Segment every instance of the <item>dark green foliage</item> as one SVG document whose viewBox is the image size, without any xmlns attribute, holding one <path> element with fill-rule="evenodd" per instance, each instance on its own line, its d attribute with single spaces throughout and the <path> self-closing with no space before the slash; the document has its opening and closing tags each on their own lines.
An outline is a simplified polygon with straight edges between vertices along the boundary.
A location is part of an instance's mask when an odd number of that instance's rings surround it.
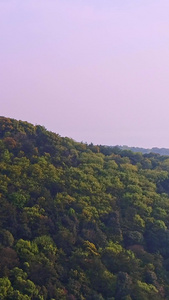
<svg viewBox="0 0 169 300">
<path fill-rule="evenodd" d="M 169 299 L 169 157 L 151 153 L 145 155 L 116 147 L 97 146 L 78 143 L 68 138 L 62 138 L 58 135 L 48 131 L 42 126 L 34 126 L 26 122 L 0 117 L 0 269 L 0 299 L 9 300 L 50 300 L 54 299 L 63 300 L 124 300 Z"/>
</svg>

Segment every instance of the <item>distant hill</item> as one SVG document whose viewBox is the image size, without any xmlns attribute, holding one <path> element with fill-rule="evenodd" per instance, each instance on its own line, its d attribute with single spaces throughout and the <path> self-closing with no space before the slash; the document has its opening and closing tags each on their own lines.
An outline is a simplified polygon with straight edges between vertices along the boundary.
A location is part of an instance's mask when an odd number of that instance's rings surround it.
<svg viewBox="0 0 169 300">
<path fill-rule="evenodd" d="M 125 145 L 123 146 L 115 146 L 118 147 L 122 150 L 130 150 L 134 152 L 140 152 L 144 154 L 149 153 L 156 153 L 162 155 L 169 155 L 169 149 L 167 148 L 160 148 L 154 147 L 149 149 L 149 148 L 132 147 L 129 147 Z"/>
<path fill-rule="evenodd" d="M 42 126 L 7 118 L 0 116 L 0 290 L 0 300 L 156 300 L 169 299 L 169 157 L 153 153 L 143 154 L 111 147 L 82 144 L 48 131 Z"/>
</svg>

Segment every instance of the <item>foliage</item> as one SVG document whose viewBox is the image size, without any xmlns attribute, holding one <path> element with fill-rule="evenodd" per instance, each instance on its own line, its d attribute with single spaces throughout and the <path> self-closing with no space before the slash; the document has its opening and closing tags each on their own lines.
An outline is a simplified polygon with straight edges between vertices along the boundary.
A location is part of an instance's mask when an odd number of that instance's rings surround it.
<svg viewBox="0 0 169 300">
<path fill-rule="evenodd" d="M 105 300 L 113 300 L 169 299 L 169 170 L 169 157 L 151 153 L 135 153 L 129 150 L 116 147 L 97 146 L 90 144 L 78 143 L 68 138 L 63 138 L 56 134 L 48 131 L 42 126 L 34 126 L 26 122 L 0 117 L 0 276 L 0 299 L 47 300 L 57 299 L 70 300 L 92 300 L 96 299 Z"/>
</svg>

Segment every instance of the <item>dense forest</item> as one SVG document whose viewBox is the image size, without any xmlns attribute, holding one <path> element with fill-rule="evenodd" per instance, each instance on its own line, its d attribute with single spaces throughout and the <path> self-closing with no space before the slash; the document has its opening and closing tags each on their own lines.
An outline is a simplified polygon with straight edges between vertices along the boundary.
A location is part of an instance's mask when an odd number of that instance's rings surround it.
<svg viewBox="0 0 169 300">
<path fill-rule="evenodd" d="M 0 269 L 0 299 L 15 300 L 86 300 L 151 300 L 169 299 L 169 156 L 162 156 L 153 153 L 145 154 L 103 146 L 87 145 L 48 131 L 42 126 L 34 126 L 26 122 L 0 117 Z"/>
</svg>

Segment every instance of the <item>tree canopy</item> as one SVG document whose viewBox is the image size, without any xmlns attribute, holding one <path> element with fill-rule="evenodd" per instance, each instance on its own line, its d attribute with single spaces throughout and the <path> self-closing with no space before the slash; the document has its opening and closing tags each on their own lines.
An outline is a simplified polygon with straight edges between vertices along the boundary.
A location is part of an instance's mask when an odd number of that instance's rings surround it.
<svg viewBox="0 0 169 300">
<path fill-rule="evenodd" d="M 48 131 L 42 126 L 35 126 L 26 122 L 0 117 L 0 276 L 0 300 L 51 300 L 55 299 L 62 300 L 116 300 L 169 299 L 169 157 L 151 153 L 143 154 L 117 148 L 81 143 Z"/>
</svg>

